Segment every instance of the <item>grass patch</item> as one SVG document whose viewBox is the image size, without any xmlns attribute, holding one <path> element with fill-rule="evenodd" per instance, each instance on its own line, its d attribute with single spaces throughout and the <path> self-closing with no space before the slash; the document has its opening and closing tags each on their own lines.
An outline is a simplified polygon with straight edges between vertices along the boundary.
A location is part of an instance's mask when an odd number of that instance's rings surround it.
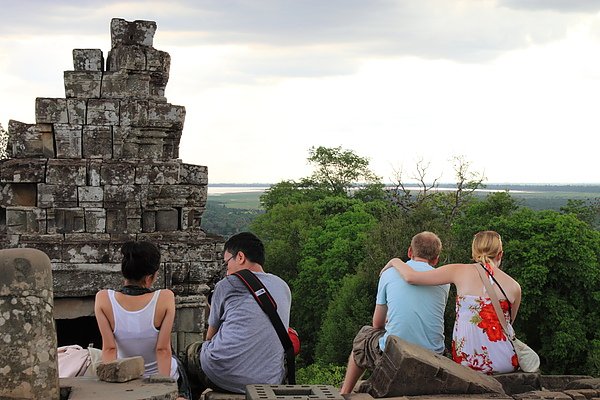
<svg viewBox="0 0 600 400">
<path fill-rule="evenodd" d="M 263 192 L 259 191 L 255 191 L 253 192 L 227 193 L 225 194 L 208 195 L 208 201 L 221 204 L 228 208 L 255 210 L 262 210 L 260 203 L 260 197 Z"/>
</svg>

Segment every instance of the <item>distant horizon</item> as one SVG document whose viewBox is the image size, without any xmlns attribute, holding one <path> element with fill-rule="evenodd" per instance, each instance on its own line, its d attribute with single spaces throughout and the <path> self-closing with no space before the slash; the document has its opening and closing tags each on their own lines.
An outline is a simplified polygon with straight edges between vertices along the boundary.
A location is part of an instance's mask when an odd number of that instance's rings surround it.
<svg viewBox="0 0 600 400">
<path fill-rule="evenodd" d="M 584 183 L 586 182 L 579 183 L 557 182 L 550 183 L 532 182 L 525 183 L 513 182 L 489 182 L 487 183 L 483 183 L 484 186 L 490 185 L 494 185 L 531 186 L 600 186 L 600 182 L 594 183 Z M 208 186 L 233 186 L 231 187 L 240 186 L 271 186 L 280 182 L 268 183 L 261 182 L 249 183 L 233 183 L 221 182 L 219 183 L 209 183 Z M 444 185 L 444 186 L 451 185 L 455 185 L 457 182 L 439 182 L 437 186 Z M 418 185 L 418 183 L 406 183 L 407 186 L 413 186 Z M 383 185 L 395 185 L 396 183 L 387 182 Z M 426 183 L 431 185 L 431 182 Z"/>
</svg>

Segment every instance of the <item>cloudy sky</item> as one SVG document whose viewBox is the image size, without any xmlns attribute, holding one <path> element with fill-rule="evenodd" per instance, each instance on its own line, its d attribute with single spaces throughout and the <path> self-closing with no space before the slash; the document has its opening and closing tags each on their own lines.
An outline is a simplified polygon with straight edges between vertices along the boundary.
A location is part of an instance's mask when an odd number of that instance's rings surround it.
<svg viewBox="0 0 600 400">
<path fill-rule="evenodd" d="M 308 176 L 311 170 L 306 160 L 310 146 L 342 146 L 370 159 L 372 170 L 386 181 L 393 181 L 399 171 L 409 180 L 419 159 L 429 164 L 430 177 L 453 181 L 452 157 L 463 156 L 475 171 L 484 172 L 489 183 L 600 183 L 597 139 L 600 132 L 600 0 L 199 0 L 137 1 L 87 0 L 0 0 L 0 122 L 6 129 L 9 118 L 33 124 L 35 97 L 64 97 L 63 71 L 73 69 L 71 51 L 75 48 L 101 48 L 106 56 L 110 47 L 110 18 L 154 20 L 158 25 L 153 47 L 171 53 L 171 77 L 165 94 L 170 103 L 186 106 L 187 116 L 179 154 L 184 162 L 209 166 L 209 182 L 265 183 Z"/>
</svg>

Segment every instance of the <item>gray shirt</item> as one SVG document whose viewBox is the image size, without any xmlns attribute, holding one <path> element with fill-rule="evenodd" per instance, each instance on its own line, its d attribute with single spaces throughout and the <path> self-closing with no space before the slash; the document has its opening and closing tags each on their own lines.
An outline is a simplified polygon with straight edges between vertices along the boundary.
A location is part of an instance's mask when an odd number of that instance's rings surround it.
<svg viewBox="0 0 600 400">
<path fill-rule="evenodd" d="M 283 347 L 271 322 L 243 282 L 235 276 L 227 276 L 216 284 L 208 320 L 210 326 L 219 330 L 211 340 L 203 343 L 201 351 L 201 366 L 207 377 L 221 388 L 234 392 L 244 393 L 246 384 L 282 384 L 285 375 Z M 288 328 L 291 303 L 291 293 L 287 284 L 279 277 L 266 273 L 256 273 L 256 275 L 271 294 L 277 305 L 277 311 L 286 329 Z"/>
</svg>

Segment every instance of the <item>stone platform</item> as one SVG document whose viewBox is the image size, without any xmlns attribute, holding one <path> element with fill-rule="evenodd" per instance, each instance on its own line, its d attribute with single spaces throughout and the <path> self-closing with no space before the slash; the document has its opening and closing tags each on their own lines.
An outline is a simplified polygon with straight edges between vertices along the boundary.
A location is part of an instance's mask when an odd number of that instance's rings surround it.
<svg viewBox="0 0 600 400">
<path fill-rule="evenodd" d="M 61 400 L 103 400 L 107 399 L 116 400 L 176 400 L 178 392 L 176 383 L 171 381 L 165 382 L 153 382 L 143 379 L 138 379 L 123 383 L 110 383 L 101 381 L 94 377 L 79 377 L 75 378 L 61 378 L 59 381 L 61 392 Z"/>
</svg>

